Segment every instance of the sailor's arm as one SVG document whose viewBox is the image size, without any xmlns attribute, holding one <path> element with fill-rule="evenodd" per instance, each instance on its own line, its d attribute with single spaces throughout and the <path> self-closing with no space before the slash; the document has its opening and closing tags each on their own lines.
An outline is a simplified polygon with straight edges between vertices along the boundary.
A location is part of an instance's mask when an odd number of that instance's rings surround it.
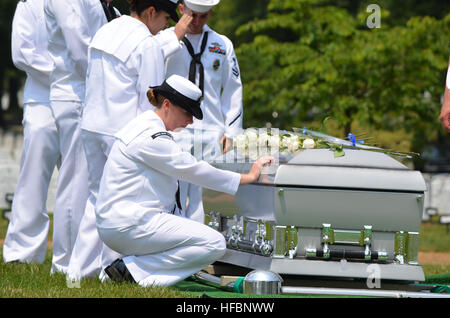
<svg viewBox="0 0 450 318">
<path fill-rule="evenodd" d="M 158 142 L 142 144 L 140 143 L 134 147 L 134 156 L 150 168 L 154 169 L 178 179 L 217 191 L 233 194 L 236 192 L 239 185 L 251 183 L 257 181 L 264 165 L 267 165 L 275 160 L 271 157 L 262 157 L 255 162 L 248 174 L 239 174 L 231 171 L 223 170 L 214 167 L 204 161 L 197 161 L 190 153 L 182 151 L 180 147 L 168 137 L 160 137 Z"/>
<path fill-rule="evenodd" d="M 444 95 L 444 98 L 441 110 L 440 116 L 440 120 L 442 124 L 443 128 L 450 132 L 450 64 L 447 72 L 447 76 Z"/>
</svg>

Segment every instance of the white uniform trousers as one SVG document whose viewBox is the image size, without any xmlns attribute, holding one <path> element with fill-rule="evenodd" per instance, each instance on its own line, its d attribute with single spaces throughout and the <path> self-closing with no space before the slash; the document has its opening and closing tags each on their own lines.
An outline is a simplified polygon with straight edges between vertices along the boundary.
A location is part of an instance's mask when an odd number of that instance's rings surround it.
<svg viewBox="0 0 450 318">
<path fill-rule="evenodd" d="M 98 234 L 96 223 L 95 207 L 101 178 L 103 173 L 104 166 L 116 137 L 92 132 L 82 129 L 81 132 L 81 137 L 87 160 L 89 197 L 87 201 L 84 214 L 81 221 L 78 234 L 70 261 L 67 275 L 69 280 L 79 280 L 86 277 L 97 277 L 104 278 L 104 274 L 100 275 L 102 268 L 102 255 L 105 263 L 104 268 L 112 263 L 120 255 L 110 249 L 103 243 Z"/>
<path fill-rule="evenodd" d="M 14 193 L 11 220 L 9 224 L 3 248 L 3 257 L 5 262 L 13 261 L 42 263 L 45 258 L 49 225 L 49 218 L 47 212 L 46 205 L 49 183 L 60 154 L 57 130 L 49 103 L 26 103 L 24 107 L 23 125 L 24 129 L 24 143 L 22 152 L 19 177 Z"/>
<path fill-rule="evenodd" d="M 176 283 L 205 268 L 222 257 L 226 250 L 226 243 L 222 234 L 207 226 L 194 221 L 166 213 L 149 213 L 139 221 L 138 225 L 115 229 L 99 228 L 99 233 L 105 243 L 118 252 L 127 256 L 122 259 L 136 282 L 143 287 L 154 286 L 168 286 Z"/>
<path fill-rule="evenodd" d="M 61 101 L 52 101 L 50 103 L 57 127 L 58 131 L 61 155 L 62 159 L 58 177 L 54 213 L 53 255 L 51 273 L 58 272 L 66 273 L 69 263 L 75 241 L 78 233 L 79 226 L 85 207 L 88 196 L 87 175 L 87 165 L 85 156 L 80 137 L 80 123 L 82 108 L 81 102 Z"/>
<path fill-rule="evenodd" d="M 198 130 L 188 128 L 181 131 L 172 133 L 174 139 L 184 151 L 191 153 L 198 160 L 203 160 L 210 162 L 215 158 L 221 154 L 220 143 L 220 139 L 223 134 L 218 131 L 214 131 L 210 130 L 206 131 Z M 184 181 L 180 181 L 180 201 L 183 208 L 183 214 L 185 217 L 198 222 L 204 223 L 204 212 L 202 200 L 202 188 L 196 185 Z"/>
</svg>

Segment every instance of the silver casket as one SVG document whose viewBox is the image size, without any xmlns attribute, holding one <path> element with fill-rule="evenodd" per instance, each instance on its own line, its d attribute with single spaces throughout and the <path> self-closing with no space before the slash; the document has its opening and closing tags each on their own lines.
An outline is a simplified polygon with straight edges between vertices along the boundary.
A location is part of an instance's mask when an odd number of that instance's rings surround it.
<svg viewBox="0 0 450 318">
<path fill-rule="evenodd" d="M 372 274 L 383 280 L 415 281 L 425 281 L 424 273 L 418 261 L 418 241 L 423 209 L 423 201 L 426 184 L 420 172 L 412 170 L 384 153 L 346 149 L 344 156 L 335 158 L 332 151 L 325 149 L 306 149 L 288 157 L 280 156 L 279 163 L 263 169 L 261 176 L 257 183 L 240 186 L 235 196 L 203 189 L 203 202 L 205 213 L 205 223 L 223 234 L 227 242 L 227 252 L 220 261 L 247 268 L 269 270 L 280 274 L 331 277 L 370 278 Z M 212 164 L 218 168 L 244 173 L 250 170 L 252 163 L 226 160 Z"/>
</svg>

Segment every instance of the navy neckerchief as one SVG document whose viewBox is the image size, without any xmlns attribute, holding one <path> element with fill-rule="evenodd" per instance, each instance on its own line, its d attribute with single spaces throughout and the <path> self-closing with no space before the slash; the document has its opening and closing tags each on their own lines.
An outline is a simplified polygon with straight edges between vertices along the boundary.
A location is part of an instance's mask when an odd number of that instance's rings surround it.
<svg viewBox="0 0 450 318">
<path fill-rule="evenodd" d="M 206 47 L 207 42 L 208 38 L 208 32 L 205 32 L 203 36 L 200 52 L 196 54 L 194 52 L 192 45 L 189 40 L 185 37 L 183 37 L 182 41 L 184 42 L 188 51 L 192 58 L 190 65 L 189 74 L 189 80 L 195 84 L 196 70 L 196 65 L 199 64 L 200 70 L 199 69 L 200 74 L 200 78 L 199 87 L 202 92 L 202 96 L 203 96 L 204 88 L 204 69 L 203 65 L 201 61 L 201 57 Z"/>
</svg>

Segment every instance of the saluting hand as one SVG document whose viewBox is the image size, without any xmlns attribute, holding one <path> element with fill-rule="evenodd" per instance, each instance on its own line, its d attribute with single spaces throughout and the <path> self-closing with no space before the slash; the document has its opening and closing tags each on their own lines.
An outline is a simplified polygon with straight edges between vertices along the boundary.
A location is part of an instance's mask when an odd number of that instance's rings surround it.
<svg viewBox="0 0 450 318">
<path fill-rule="evenodd" d="M 180 40 L 185 36 L 185 35 L 188 29 L 188 28 L 192 21 L 193 20 L 192 15 L 184 13 L 182 16 L 179 20 L 175 27 L 175 33 L 179 41 Z"/>
</svg>

